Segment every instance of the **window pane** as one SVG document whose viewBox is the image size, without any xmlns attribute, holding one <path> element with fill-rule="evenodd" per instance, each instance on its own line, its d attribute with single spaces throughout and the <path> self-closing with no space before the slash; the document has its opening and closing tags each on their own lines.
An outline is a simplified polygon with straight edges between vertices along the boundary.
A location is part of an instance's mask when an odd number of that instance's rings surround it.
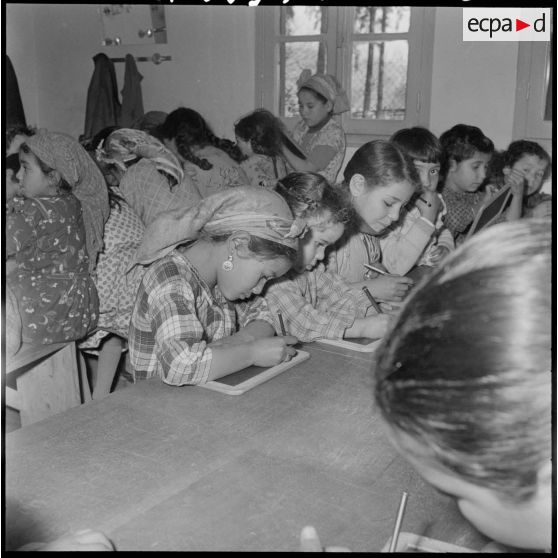
<svg viewBox="0 0 558 558">
<path fill-rule="evenodd" d="M 302 6 L 298 7 L 290 6 L 281 8 L 280 27 L 280 34 L 292 36 L 295 35 L 313 35 L 327 32 L 327 8 L 323 8 L 318 6 Z"/>
<path fill-rule="evenodd" d="M 408 53 L 408 40 L 399 41 L 353 41 L 351 85 L 351 118 L 390 120 L 401 120 L 405 118 Z"/>
<path fill-rule="evenodd" d="M 320 42 L 290 42 L 280 45 L 279 70 L 279 83 L 280 87 L 279 104 L 279 115 L 286 117 L 298 116 L 298 106 L 297 87 L 296 83 L 301 73 L 304 69 L 308 69 L 313 73 L 324 73 L 326 65 L 326 52 L 325 45 Z"/>
<path fill-rule="evenodd" d="M 354 33 L 408 33 L 410 24 L 410 6 L 360 6 L 355 8 Z"/>
</svg>

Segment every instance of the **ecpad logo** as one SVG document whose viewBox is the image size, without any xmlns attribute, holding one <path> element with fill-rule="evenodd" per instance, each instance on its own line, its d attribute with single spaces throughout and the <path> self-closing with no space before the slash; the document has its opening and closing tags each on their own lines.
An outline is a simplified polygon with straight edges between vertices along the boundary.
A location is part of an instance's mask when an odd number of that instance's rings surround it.
<svg viewBox="0 0 558 558">
<path fill-rule="evenodd" d="M 550 28 L 552 24 L 551 8 L 480 8 L 463 8 L 463 41 L 550 41 Z"/>
</svg>

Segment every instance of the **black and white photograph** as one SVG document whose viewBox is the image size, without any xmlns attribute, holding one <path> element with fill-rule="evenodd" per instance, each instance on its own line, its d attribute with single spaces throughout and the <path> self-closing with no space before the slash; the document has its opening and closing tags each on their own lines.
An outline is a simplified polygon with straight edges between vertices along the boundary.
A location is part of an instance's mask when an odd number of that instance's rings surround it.
<svg viewBox="0 0 558 558">
<path fill-rule="evenodd" d="M 481 553 L 556 553 L 555 244 L 555 3 L 500 7 L 466 1 L 437 6 L 304 4 L 199 0 L 195 3 L 109 4 L 7 2 L 3 6 L 5 49 L 3 64 L 5 154 L 2 344 L 2 551 Z"/>
</svg>

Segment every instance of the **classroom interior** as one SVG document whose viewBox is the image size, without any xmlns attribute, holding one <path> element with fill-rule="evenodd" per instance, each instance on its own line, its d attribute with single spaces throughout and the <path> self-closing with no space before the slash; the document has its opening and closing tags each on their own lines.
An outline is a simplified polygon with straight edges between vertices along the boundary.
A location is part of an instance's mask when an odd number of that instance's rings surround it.
<svg viewBox="0 0 558 558">
<path fill-rule="evenodd" d="M 43 396 L 42 408 L 22 418 L 5 397 L 2 410 L 4 450 L 11 463 L 4 480 L 10 512 L 5 520 L 6 544 L 15 549 L 30 541 L 52 539 L 72 529 L 95 528 L 108 534 L 120 550 L 179 551 L 297 551 L 301 527 L 311 523 L 328 543 L 363 552 L 386 551 L 402 491 L 410 494 L 401 539 L 422 535 L 439 552 L 478 552 L 489 540 L 464 520 L 452 499 L 431 489 L 385 440 L 372 406 L 369 352 L 315 343 L 303 347 L 311 358 L 239 396 L 194 387 L 172 388 L 154 379 L 132 385 L 122 379 L 108 398 L 94 402 L 84 392 L 83 361 L 75 345 L 58 347 L 55 353 L 9 365 L 11 370 L 23 365 L 32 372 L 22 381 L 18 405 L 31 381 Z M 87 92 L 97 52 L 122 61 L 128 53 L 139 59 L 144 110 L 170 112 L 181 105 L 201 112 L 218 136 L 234 139 L 234 122 L 261 104 L 258 95 L 257 11 L 274 7 L 233 5 L 165 5 L 166 43 L 104 45 L 100 4 L 6 3 L 5 8 L 6 52 L 15 70 L 27 124 L 80 137 L 84 130 Z M 420 123 L 438 136 L 458 122 L 479 126 L 501 151 L 514 139 L 531 139 L 553 154 L 553 122 L 543 118 L 549 64 L 547 43 L 462 42 L 462 8 L 440 5 L 431 9 L 433 28 L 428 107 Z M 358 147 L 368 139 L 382 137 L 372 131 L 370 137 L 350 136 L 342 169 Z M 63 386 L 41 384 L 36 378 L 63 368 Z M 114 64 L 120 89 L 124 79 L 124 63 Z M 553 194 L 552 172 L 542 190 Z M 165 58 L 160 64 L 151 61 L 155 52 Z"/>
</svg>

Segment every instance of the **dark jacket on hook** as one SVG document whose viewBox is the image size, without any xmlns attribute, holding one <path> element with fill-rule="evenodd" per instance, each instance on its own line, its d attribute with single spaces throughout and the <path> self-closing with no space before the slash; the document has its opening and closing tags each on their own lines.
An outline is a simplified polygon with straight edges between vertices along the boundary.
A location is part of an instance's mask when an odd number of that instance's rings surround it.
<svg viewBox="0 0 558 558">
<path fill-rule="evenodd" d="M 138 71 L 134 57 L 128 53 L 125 58 L 125 67 L 124 86 L 122 90 L 122 105 L 120 121 L 121 126 L 127 128 L 132 128 L 134 123 L 138 120 L 143 117 L 144 113 L 141 85 L 143 77 Z"/>
<path fill-rule="evenodd" d="M 115 126 L 119 125 L 121 110 L 121 105 L 118 96 L 118 91 L 115 70 L 113 62 L 103 53 L 99 53 L 93 57 L 95 66 L 93 74 L 88 90 L 87 96 L 86 113 L 84 135 L 80 137 L 80 141 L 88 140 L 92 138 L 100 131 L 109 126 Z"/>
</svg>

